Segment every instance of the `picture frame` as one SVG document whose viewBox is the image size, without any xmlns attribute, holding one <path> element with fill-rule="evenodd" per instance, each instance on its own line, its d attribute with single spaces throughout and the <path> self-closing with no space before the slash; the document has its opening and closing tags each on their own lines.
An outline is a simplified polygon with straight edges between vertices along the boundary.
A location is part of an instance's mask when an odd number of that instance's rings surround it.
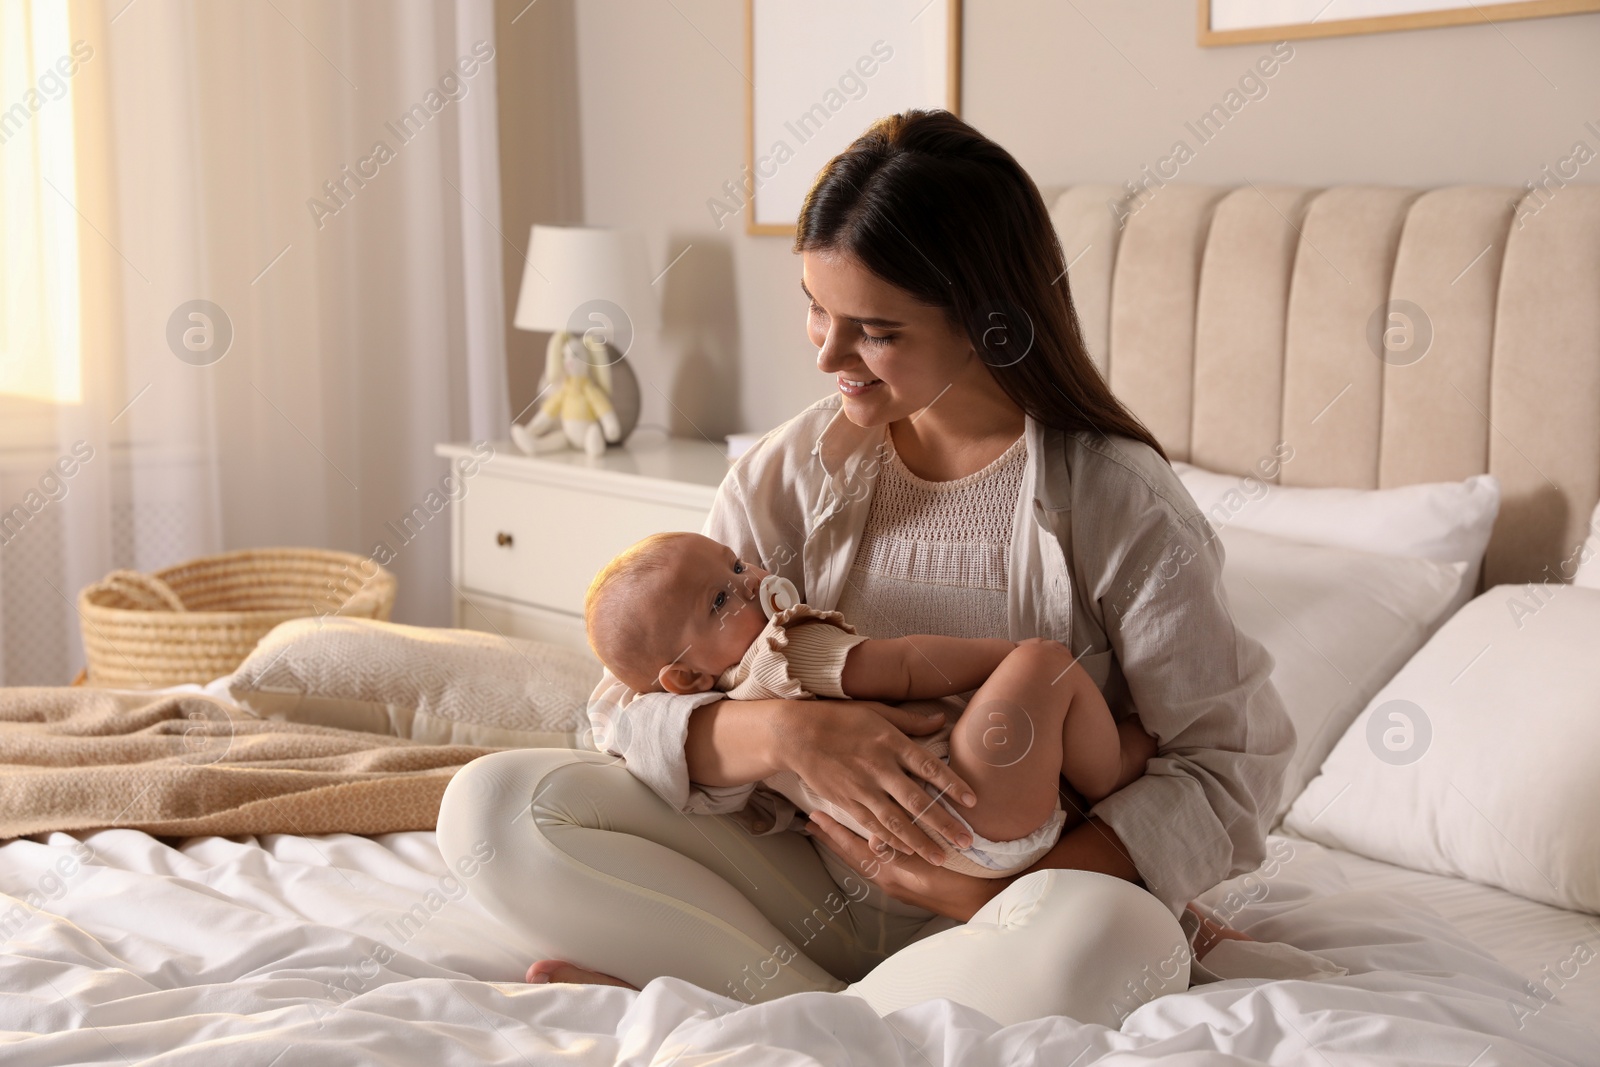
<svg viewBox="0 0 1600 1067">
<path fill-rule="evenodd" d="M 742 212 L 749 235 L 793 236 L 798 213 L 815 174 L 878 118 L 913 107 L 941 107 L 960 115 L 962 0 L 877 0 L 868 6 L 853 0 L 746 0 L 746 146 L 744 171 L 736 180 L 725 182 L 710 206 L 720 228 L 729 213 Z"/>
<path fill-rule="evenodd" d="M 1464 0 L 1198 0 L 1197 44 L 1204 47 L 1294 39 L 1352 35 L 1436 27 L 1479 24 L 1600 11 L 1600 0 L 1516 0 L 1478 5 Z M 1338 17 L 1340 7 L 1352 12 L 1348 17 Z"/>
</svg>

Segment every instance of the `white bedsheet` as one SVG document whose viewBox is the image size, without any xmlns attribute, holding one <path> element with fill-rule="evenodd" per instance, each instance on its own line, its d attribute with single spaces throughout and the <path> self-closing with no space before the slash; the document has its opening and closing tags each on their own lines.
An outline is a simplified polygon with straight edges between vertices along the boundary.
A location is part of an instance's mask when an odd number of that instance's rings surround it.
<svg viewBox="0 0 1600 1067">
<path fill-rule="evenodd" d="M 1410 870 L 1331 848 L 1326 851 L 1354 887 L 1371 891 L 1408 893 L 1426 903 L 1479 945 L 1530 982 L 1544 985 L 1556 998 L 1600 1023 L 1600 917 L 1547 905 L 1492 887 L 1451 877 Z M 1592 1062 L 1600 1063 L 1599 1048 Z"/>
<path fill-rule="evenodd" d="M 1323 1067 L 1378 1060 L 1458 1066 L 1600 1063 L 1595 1014 L 1533 994 L 1522 971 L 1499 961 L 1399 885 L 1353 888 L 1335 856 L 1303 841 L 1276 846 L 1288 859 L 1272 873 L 1209 894 L 1255 935 L 1289 941 L 1350 968 L 1350 976 L 1319 982 L 1222 982 L 1144 1004 L 1116 1032 L 1058 1017 L 1006 1028 L 946 1001 L 930 1002 L 880 1020 L 855 997 L 814 993 L 751 1007 L 667 978 L 639 993 L 615 988 L 528 986 L 518 981 L 532 954 L 450 881 L 430 833 L 188 839 L 170 844 L 136 831 L 112 830 L 83 835 L 51 834 L 0 845 L 0 889 L 17 898 L 37 893 L 39 911 L 4 915 L 5 954 L 0 964 L 0 1060 L 9 1065 L 145 1062 L 215 1064 L 695 1064 L 712 1062 L 1014 1065 L 1026 1063 L 1126 1064 L 1187 1052 L 1181 1064 L 1302 1063 Z M 67 878 L 48 871 L 76 848 L 88 861 Z M 539 907 L 537 887 L 529 886 L 529 908 Z"/>
</svg>

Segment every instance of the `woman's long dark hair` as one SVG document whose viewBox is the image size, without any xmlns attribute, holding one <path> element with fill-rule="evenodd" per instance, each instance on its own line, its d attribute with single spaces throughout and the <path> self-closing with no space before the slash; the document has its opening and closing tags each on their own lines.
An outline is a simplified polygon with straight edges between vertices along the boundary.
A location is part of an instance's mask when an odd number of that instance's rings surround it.
<svg viewBox="0 0 1600 1067">
<path fill-rule="evenodd" d="M 823 168 L 809 190 L 799 216 L 794 251 L 846 252 L 879 278 L 907 292 L 924 305 L 943 308 L 952 325 L 965 332 L 1003 390 L 1036 421 L 1069 432 L 1087 430 L 1136 438 L 1167 458 L 1158 440 L 1114 395 L 1090 358 L 1069 292 L 1065 259 L 1044 201 L 1032 179 L 1007 151 L 948 111 L 913 109 L 881 118 Z"/>
</svg>

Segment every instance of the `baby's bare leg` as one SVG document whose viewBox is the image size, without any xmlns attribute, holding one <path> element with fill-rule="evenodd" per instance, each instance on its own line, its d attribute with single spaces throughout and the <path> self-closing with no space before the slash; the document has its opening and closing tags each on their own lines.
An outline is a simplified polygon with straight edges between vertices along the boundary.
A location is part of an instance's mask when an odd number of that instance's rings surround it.
<svg viewBox="0 0 1600 1067">
<path fill-rule="evenodd" d="M 976 832 L 996 841 L 1017 839 L 1035 831 L 1055 809 L 1059 775 L 1087 798 L 1097 799 L 1111 792 L 1122 769 L 1118 729 L 1100 692 L 1066 647 L 1056 642 L 1026 643 L 1008 656 L 975 694 L 951 733 L 951 767 L 973 787 L 978 799 L 975 807 L 958 809 Z"/>
</svg>

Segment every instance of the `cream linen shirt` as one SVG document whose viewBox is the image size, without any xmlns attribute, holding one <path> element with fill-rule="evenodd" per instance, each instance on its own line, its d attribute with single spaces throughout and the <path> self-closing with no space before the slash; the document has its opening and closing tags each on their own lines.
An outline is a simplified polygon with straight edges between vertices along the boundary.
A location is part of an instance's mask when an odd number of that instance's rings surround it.
<svg viewBox="0 0 1600 1067">
<path fill-rule="evenodd" d="M 1014 514 L 1007 592 L 1008 638 L 1046 637 L 1068 644 L 1120 720 L 1135 710 L 1160 749 L 1142 777 L 1091 808 L 1122 840 L 1149 891 L 1176 913 L 1210 886 L 1258 866 L 1296 736 L 1271 679 L 1272 657 L 1259 642 L 1236 629 L 1221 583 L 1224 548 L 1169 464 L 1148 446 L 1132 438 L 1053 429 L 1026 418 L 1027 463 Z M 804 601 L 820 610 L 835 610 L 859 545 L 878 469 L 887 461 L 886 428 L 859 428 L 844 416 L 834 393 L 767 434 L 735 463 L 721 485 L 702 533 L 797 584 Z M 759 784 L 709 788 L 689 782 L 685 748 L 690 712 L 724 694 L 635 693 L 607 671 L 588 707 L 596 749 L 624 757 L 631 772 L 684 814 L 731 813 L 742 810 Z"/>
</svg>

